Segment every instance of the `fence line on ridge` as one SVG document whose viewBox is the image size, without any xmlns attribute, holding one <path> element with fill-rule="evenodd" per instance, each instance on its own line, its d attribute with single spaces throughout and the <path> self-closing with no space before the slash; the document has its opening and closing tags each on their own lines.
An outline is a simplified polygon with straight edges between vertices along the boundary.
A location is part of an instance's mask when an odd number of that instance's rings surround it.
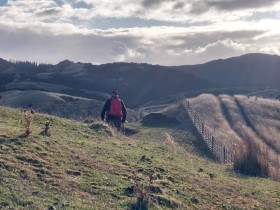
<svg viewBox="0 0 280 210">
<path fill-rule="evenodd" d="M 205 125 L 205 124 L 201 119 L 198 114 L 190 104 L 190 102 L 186 99 L 182 100 L 182 104 L 186 110 L 196 129 L 199 133 L 207 145 L 209 149 L 213 154 L 218 162 L 227 164 L 225 163 L 233 164 L 234 160 L 233 152 L 227 147 L 219 142 L 208 130 Z"/>
</svg>

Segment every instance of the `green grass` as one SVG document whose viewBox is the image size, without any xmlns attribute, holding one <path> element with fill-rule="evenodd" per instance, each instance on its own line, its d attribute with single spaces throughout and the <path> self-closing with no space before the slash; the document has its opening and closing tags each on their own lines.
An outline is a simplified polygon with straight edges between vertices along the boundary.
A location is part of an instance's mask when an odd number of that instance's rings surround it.
<svg viewBox="0 0 280 210">
<path fill-rule="evenodd" d="M 80 210 L 93 209 L 129 209 L 136 201 L 136 195 L 125 193 L 133 184 L 133 172 L 136 172 L 144 186 L 148 184 L 148 174 L 153 170 L 157 178 L 152 185 L 160 189 L 159 193 L 155 192 L 151 193 L 151 202 L 150 209 L 169 209 L 173 208 L 182 209 L 280 209 L 280 183 L 267 179 L 244 177 L 232 172 L 231 166 L 215 164 L 208 159 L 198 155 L 180 144 L 164 143 L 160 140 L 166 138 L 165 132 L 171 136 L 175 133 L 173 141 L 180 136 L 175 128 L 169 127 L 161 128 L 145 127 L 140 124 L 132 124 L 127 126 L 136 129 L 140 132 L 133 137 L 125 137 L 116 133 L 109 128 L 90 129 L 89 125 L 78 122 L 41 114 L 36 114 L 32 128 L 33 132 L 28 138 L 19 137 L 24 131 L 21 127 L 21 116 L 19 110 L 0 107 L 0 209 L 47 209 L 52 207 L 56 209 L 76 209 Z M 51 138 L 40 135 L 46 120 L 51 120 Z M 191 130 L 185 132 L 185 140 L 191 142 L 195 141 L 195 136 Z"/>
</svg>

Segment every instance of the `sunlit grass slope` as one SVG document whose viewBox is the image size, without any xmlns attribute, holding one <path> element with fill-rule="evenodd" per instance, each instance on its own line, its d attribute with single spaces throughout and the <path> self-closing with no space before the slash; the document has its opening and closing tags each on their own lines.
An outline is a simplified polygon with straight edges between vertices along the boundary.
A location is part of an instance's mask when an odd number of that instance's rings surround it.
<svg viewBox="0 0 280 210">
<path fill-rule="evenodd" d="M 202 120 L 208 129 L 219 141 L 221 143 L 228 146 L 236 154 L 250 144 L 249 142 L 253 142 L 258 149 L 256 156 L 262 158 L 269 169 L 268 176 L 277 180 L 280 180 L 279 172 L 280 172 L 280 124 L 280 101 L 272 99 L 258 98 L 258 97 L 239 95 L 232 96 L 226 95 L 222 95 L 216 96 L 208 94 L 204 94 L 190 100 L 193 107 L 199 113 Z"/>
<path fill-rule="evenodd" d="M 232 96 L 226 95 L 219 95 L 218 97 L 210 94 L 203 94 L 195 98 L 190 99 L 191 104 L 199 114 L 201 118 L 205 123 L 207 127 L 215 136 L 226 144 L 231 141 L 232 142 L 239 143 L 246 134 L 256 139 L 259 139 L 265 142 L 279 152 L 280 150 L 280 143 L 279 139 L 280 131 L 280 101 L 272 99 L 250 97 L 239 95 Z"/>
<path fill-rule="evenodd" d="M 135 172 L 143 184 L 147 185 L 147 175 L 153 171 L 156 178 L 152 184 L 150 199 L 150 209 L 280 209 L 280 184 L 267 179 L 244 177 L 239 176 L 231 172 L 230 166 L 215 164 L 207 159 L 200 158 L 175 144 L 161 142 L 159 137 L 156 142 L 151 140 L 149 134 L 153 132 L 153 127 L 144 127 L 140 124 L 129 125 L 140 132 L 141 139 L 125 137 L 117 134 L 109 128 L 97 122 L 90 125 L 46 115 L 36 114 L 34 121 L 32 135 L 26 138 L 19 137 L 23 132 L 20 122 L 21 116 L 19 110 L 0 107 L 0 209 L 68 209 L 86 210 L 93 209 L 129 209 L 136 201 L 137 195 L 131 192 L 131 187 L 135 184 L 133 180 L 133 172 Z M 40 134 L 46 119 L 51 121 L 51 136 L 47 137 Z M 172 135 L 166 129 L 167 135 Z"/>
<path fill-rule="evenodd" d="M 220 105 L 220 101 L 219 100 L 216 96 L 209 94 L 203 94 L 195 98 L 190 99 L 191 104 L 195 110 L 199 115 L 200 119 L 204 122 L 207 128 L 220 142 L 229 147 L 233 147 L 231 146 L 237 143 L 235 142 L 240 142 L 241 140 L 234 130 L 232 130 L 231 126 L 223 113 L 222 108 Z"/>
<path fill-rule="evenodd" d="M 280 152 L 280 102 L 279 100 L 260 98 L 251 97 L 249 98 L 245 96 L 237 95 L 236 98 L 244 109 L 244 112 L 248 117 L 249 124 L 252 124 L 253 129 L 259 137 L 263 139 L 266 143 L 272 147 L 278 152 Z"/>
</svg>

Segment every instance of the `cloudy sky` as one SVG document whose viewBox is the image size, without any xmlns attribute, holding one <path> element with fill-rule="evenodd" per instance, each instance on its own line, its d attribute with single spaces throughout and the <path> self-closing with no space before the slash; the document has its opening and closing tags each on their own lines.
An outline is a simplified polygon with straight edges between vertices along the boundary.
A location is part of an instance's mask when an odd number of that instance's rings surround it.
<svg viewBox="0 0 280 210">
<path fill-rule="evenodd" d="M 231 57 L 253 52 L 276 54 L 280 55 L 280 0 L 0 0 L 0 58 L 25 61 L 34 61 L 40 63 L 50 63 L 55 64 L 66 59 L 76 62 L 84 62 L 98 64 L 113 62 L 131 62 L 170 65 L 197 64 L 216 59 Z"/>
</svg>

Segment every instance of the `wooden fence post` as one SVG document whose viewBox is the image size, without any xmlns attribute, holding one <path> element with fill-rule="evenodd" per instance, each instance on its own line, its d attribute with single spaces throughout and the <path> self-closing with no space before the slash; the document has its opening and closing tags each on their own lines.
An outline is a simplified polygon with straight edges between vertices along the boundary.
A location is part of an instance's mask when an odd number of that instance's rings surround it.
<svg viewBox="0 0 280 210">
<path fill-rule="evenodd" d="M 211 149 L 213 153 L 214 150 L 214 137 L 212 135 L 211 142 Z"/>
<path fill-rule="evenodd" d="M 223 156 L 224 162 L 225 164 L 227 162 L 227 158 L 226 154 L 227 150 L 226 152 L 226 148 L 227 147 L 223 146 Z"/>
</svg>

